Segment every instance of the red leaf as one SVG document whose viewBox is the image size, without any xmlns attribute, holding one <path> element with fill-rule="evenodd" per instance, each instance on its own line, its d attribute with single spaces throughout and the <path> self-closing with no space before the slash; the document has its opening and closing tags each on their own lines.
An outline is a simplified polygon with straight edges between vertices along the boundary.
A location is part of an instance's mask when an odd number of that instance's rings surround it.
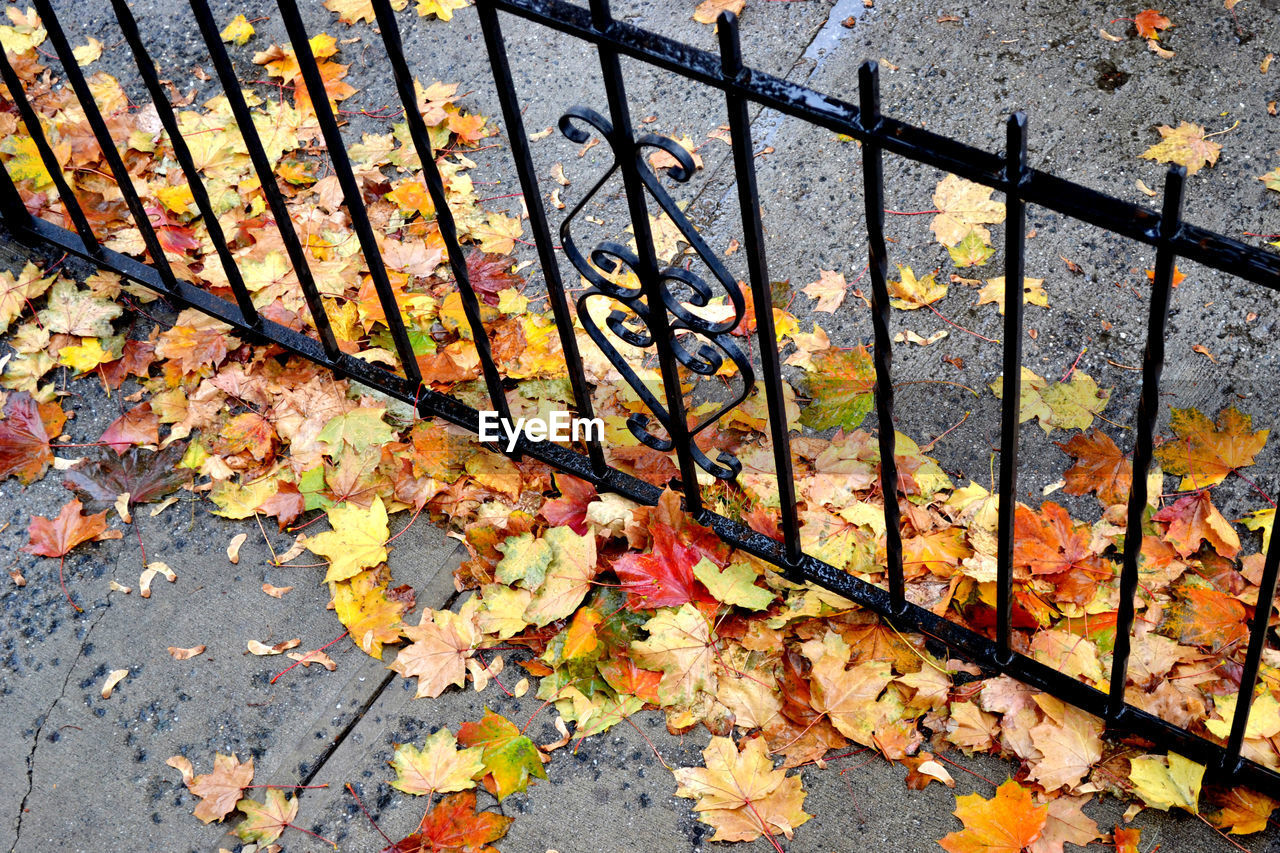
<svg viewBox="0 0 1280 853">
<path fill-rule="evenodd" d="M 4 411 L 5 417 L 0 422 L 0 480 L 13 475 L 26 485 L 43 476 L 46 467 L 54 458 L 49 446 L 50 436 L 43 421 L 36 401 L 26 391 L 10 394 Z"/>
<path fill-rule="evenodd" d="M 107 511 L 87 516 L 81 513 L 83 506 L 77 498 L 63 506 L 56 519 L 34 516 L 29 526 L 30 543 L 21 550 L 36 555 L 50 557 L 63 557 L 79 544 L 90 540 L 120 538 L 120 531 L 107 532 L 105 519 Z"/>
<path fill-rule="evenodd" d="M 543 517 L 552 525 L 567 525 L 577 534 L 581 536 L 587 534 L 586 506 L 598 496 L 594 486 L 578 478 L 559 473 L 554 480 L 561 493 L 561 497 L 546 501 L 540 511 Z"/>
<path fill-rule="evenodd" d="M 715 605 L 716 601 L 694 575 L 692 569 L 705 556 L 723 567 L 713 554 L 677 540 L 674 528 L 659 522 L 653 526 L 653 543 L 651 552 L 641 554 L 627 553 L 612 562 L 612 567 L 629 594 L 628 607 L 633 610 L 649 610 L 665 606 L 678 607 L 687 602 L 697 602 Z"/>
<path fill-rule="evenodd" d="M 296 484 L 281 480 L 278 485 L 276 493 L 262 502 L 257 509 L 264 514 L 276 518 L 281 531 L 305 510 L 305 499 Z"/>
<path fill-rule="evenodd" d="M 100 366 L 99 370 L 109 388 L 118 389 L 126 378 L 131 375 L 141 378 L 147 378 L 151 364 L 155 361 L 155 346 L 147 341 L 127 340 L 124 345 L 122 358 Z"/>
<path fill-rule="evenodd" d="M 510 272 L 517 259 L 507 255 L 487 254 L 477 251 L 471 251 L 466 258 L 468 277 L 473 288 L 487 304 L 495 306 L 499 303 L 498 291 L 507 288 L 517 288 L 524 284 L 524 280 L 518 275 Z"/>
<path fill-rule="evenodd" d="M 143 402 L 112 422 L 99 439 L 121 455 L 132 445 L 157 445 L 159 441 L 158 429 L 159 423 L 158 417 L 152 410 L 149 402 Z"/>
<path fill-rule="evenodd" d="M 476 812 L 476 795 L 472 790 L 447 796 L 433 809 L 424 815 L 417 832 L 384 849 L 383 853 L 498 853 L 489 843 L 503 837 L 513 819 L 493 812 Z"/>
</svg>

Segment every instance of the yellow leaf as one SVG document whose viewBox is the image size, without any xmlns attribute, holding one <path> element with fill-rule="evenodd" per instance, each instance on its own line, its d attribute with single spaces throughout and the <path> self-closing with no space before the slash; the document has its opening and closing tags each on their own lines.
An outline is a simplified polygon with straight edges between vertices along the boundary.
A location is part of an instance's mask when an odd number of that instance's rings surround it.
<svg viewBox="0 0 1280 853">
<path fill-rule="evenodd" d="M 1198 803 L 1205 767 L 1170 751 L 1167 757 L 1147 755 L 1131 759 L 1130 781 L 1134 783 L 1134 792 L 1150 806 L 1167 812 L 1172 807 L 1182 808 L 1194 814 L 1198 814 Z"/>
<path fill-rule="evenodd" d="M 390 785 L 409 794 L 429 796 L 437 792 L 457 792 L 475 787 L 475 778 L 484 775 L 483 748 L 478 746 L 459 750 L 454 736 L 448 729 L 442 727 L 426 739 L 422 750 L 409 743 L 396 748 L 391 764 L 398 776 Z"/>
<path fill-rule="evenodd" d="M 1006 213 L 1004 204 L 991 199 L 992 188 L 962 179 L 949 173 L 938 185 L 933 196 L 934 203 L 939 212 L 929 224 L 941 244 L 948 247 L 956 246 L 972 233 L 984 244 L 991 244 L 991 234 L 984 224 L 996 224 L 1004 221 Z"/>
<path fill-rule="evenodd" d="M 891 297 L 890 303 L 895 307 L 906 310 L 914 310 L 927 306 L 944 298 L 948 291 L 948 285 L 937 283 L 935 279 L 936 272 L 917 279 L 911 268 L 904 265 L 898 265 L 900 281 L 888 281 L 888 290 Z"/>
<path fill-rule="evenodd" d="M 156 196 L 166 208 L 175 213 L 181 215 L 191 214 L 195 212 L 193 207 L 194 201 L 192 192 L 187 182 L 180 185 L 164 187 L 155 191 Z"/>
<path fill-rule="evenodd" d="M 238 14 L 220 34 L 222 41 L 238 45 L 244 45 L 255 33 L 254 27 L 249 23 L 244 14 Z"/>
<path fill-rule="evenodd" d="M 389 536 L 387 513 L 380 496 L 375 496 L 370 507 L 366 510 L 345 502 L 329 509 L 328 518 L 332 529 L 307 539 L 306 548 L 317 555 L 328 558 L 330 563 L 324 582 L 340 581 L 353 577 L 364 569 L 373 567 L 387 560 L 386 542 Z"/>
<path fill-rule="evenodd" d="M 1001 276 L 987 280 L 987 284 L 979 290 L 978 305 L 993 303 L 997 304 L 1000 315 L 1005 314 L 1005 298 L 1006 288 L 1005 277 Z M 1043 307 L 1048 307 L 1048 300 L 1047 293 L 1043 287 L 1044 280 L 1027 277 L 1023 282 L 1023 304 L 1031 304 Z"/>
<path fill-rule="evenodd" d="M 63 347 L 59 352 L 59 362 L 74 369 L 79 373 L 83 373 L 93 370 L 101 364 L 113 361 L 115 357 L 103 349 L 98 338 L 84 338 L 80 344 Z"/>
<path fill-rule="evenodd" d="M 348 630 L 354 642 L 367 654 L 377 659 L 382 659 L 383 644 L 397 643 L 401 637 L 401 618 L 408 607 L 408 602 L 388 599 L 386 583 L 380 582 L 376 571 L 366 571 L 355 576 L 349 581 L 334 584 L 334 608 L 339 619 Z"/>
<path fill-rule="evenodd" d="M 752 738 L 739 747 L 729 737 L 713 737 L 709 746 L 703 751 L 705 768 L 678 768 L 674 771 L 678 785 L 676 796 L 698 800 L 694 808 L 700 821 L 716 828 L 712 841 L 752 841 L 766 834 L 771 837 L 780 832 L 788 838 L 792 837 L 793 831 L 812 816 L 802 810 L 805 793 L 799 776 L 787 776 L 785 770 L 774 768 L 763 737 Z"/>
<path fill-rule="evenodd" d="M 452 20 L 453 12 L 468 6 L 467 0 L 418 0 L 416 9 L 420 17 L 426 17 L 433 15 L 444 21 Z"/>
<path fill-rule="evenodd" d="M 1177 129 L 1161 124 L 1157 128 L 1163 139 L 1142 153 L 1141 158 L 1154 160 L 1159 162 L 1180 164 L 1186 167 L 1188 176 L 1194 174 L 1206 165 L 1211 166 L 1215 164 L 1221 151 L 1221 144 L 1207 140 L 1205 128 L 1183 121 Z"/>
<path fill-rule="evenodd" d="M 103 43 L 95 38 L 89 37 L 86 44 L 75 48 L 73 52 L 74 57 L 78 65 L 82 67 L 90 64 L 96 61 L 101 57 L 103 49 Z"/>
</svg>

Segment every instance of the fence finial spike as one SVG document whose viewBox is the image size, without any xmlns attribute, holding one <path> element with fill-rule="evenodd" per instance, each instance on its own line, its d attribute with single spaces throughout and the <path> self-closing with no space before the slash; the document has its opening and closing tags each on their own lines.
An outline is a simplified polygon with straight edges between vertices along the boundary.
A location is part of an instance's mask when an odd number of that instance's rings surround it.
<svg viewBox="0 0 1280 853">
<path fill-rule="evenodd" d="M 720 49 L 722 74 L 729 79 L 736 78 L 742 70 L 743 66 L 741 52 L 740 38 L 737 15 L 729 10 L 723 10 L 717 18 L 717 35 Z"/>
<path fill-rule="evenodd" d="M 880 108 L 879 63 L 875 60 L 868 60 L 863 62 L 859 68 L 859 96 L 860 114 L 859 119 L 863 129 L 869 132 L 880 122 Z"/>
</svg>

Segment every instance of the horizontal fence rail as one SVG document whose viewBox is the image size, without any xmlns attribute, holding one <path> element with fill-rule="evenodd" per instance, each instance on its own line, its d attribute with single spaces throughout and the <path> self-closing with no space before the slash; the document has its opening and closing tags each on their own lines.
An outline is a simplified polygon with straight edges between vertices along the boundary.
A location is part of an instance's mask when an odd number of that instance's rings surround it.
<svg viewBox="0 0 1280 853">
<path fill-rule="evenodd" d="M 1021 298 L 1005 299 L 995 639 L 989 638 L 906 600 L 899 516 L 884 208 L 883 155 L 889 152 L 999 190 L 1005 197 L 1005 282 L 1021 282 L 1024 274 L 1025 208 L 1032 203 L 1157 250 L 1143 362 L 1127 530 L 1141 529 L 1164 360 L 1164 337 L 1176 258 L 1185 258 L 1264 287 L 1280 290 L 1280 256 L 1181 221 L 1185 171 L 1170 169 L 1160 211 L 1134 205 L 1037 170 L 1028 164 L 1026 117 L 1009 117 L 1005 152 L 989 153 L 882 115 L 875 62 L 861 67 L 857 106 L 744 65 L 734 15 L 719 19 L 719 53 L 699 50 L 612 18 L 607 0 L 591 0 L 588 9 L 559 0 L 477 0 L 479 19 L 506 128 L 579 416 L 592 417 L 592 399 L 573 328 L 573 310 L 559 267 L 558 248 L 591 285 L 576 302 L 583 327 L 640 395 L 653 417 L 634 416 L 627 425 L 640 442 L 676 456 L 685 508 L 725 542 L 879 613 L 900 629 L 924 632 L 975 663 L 1026 682 L 1104 719 L 1112 733 L 1135 734 L 1205 765 L 1214 777 L 1280 793 L 1280 774 L 1240 756 L 1280 568 L 1280 536 L 1268 548 L 1241 678 L 1239 706 L 1225 748 L 1124 702 L 1141 537 L 1126 537 L 1121 561 L 1116 643 L 1108 692 L 1097 689 L 1012 649 L 1014 519 L 1023 323 Z M 693 161 L 669 139 L 633 132 L 620 58 L 635 59 L 724 93 L 750 295 L 757 307 L 772 303 L 747 106 L 756 104 L 861 141 L 882 486 L 885 500 L 887 590 L 803 553 L 778 350 L 771 311 L 758 313 L 756 335 L 780 498 L 780 542 L 705 508 L 698 473 L 730 480 L 741 466 L 726 453 L 711 461 L 692 438 L 736 403 L 690 426 L 680 386 L 680 370 L 713 376 L 726 361 L 738 369 L 746 397 L 755 369 L 727 335 L 744 317 L 745 297 L 644 163 L 641 149 L 655 146 L 677 160 L 667 174 L 678 183 L 692 176 Z M 74 228 L 69 230 L 29 214 L 8 172 L 0 169 L 0 213 L 9 232 L 22 241 L 71 253 L 226 323 L 248 340 L 266 341 L 478 435 L 479 411 L 424 383 L 296 0 L 277 0 L 344 202 L 384 313 L 403 375 L 340 351 L 296 231 L 206 0 L 188 0 L 316 326 L 318 340 L 260 315 L 251 300 L 126 0 L 111 0 L 117 18 L 236 299 L 221 299 L 175 276 L 49 0 L 33 1 L 153 262 L 146 264 L 101 245 L 59 167 L 53 149 L 8 57 L 0 51 L 0 74 Z M 607 97 L 602 112 L 576 106 L 561 119 L 562 133 L 584 142 L 589 128 L 602 136 L 614 154 L 611 170 L 561 223 L 558 247 L 545 211 L 498 13 L 516 16 L 595 46 Z M 416 95 L 398 26 L 388 0 L 373 0 L 373 10 L 481 364 L 482 380 L 494 411 L 509 422 L 506 383 L 496 364 Z M 600 441 L 588 439 L 583 452 L 519 435 L 514 452 L 645 504 L 657 504 L 662 488 L 608 466 Z M 575 214 L 615 171 L 620 174 L 637 250 L 606 242 L 584 253 L 573 243 Z M 661 395 L 646 389 L 581 308 L 593 296 L 623 302 L 643 328 L 610 320 L 609 331 L 631 344 L 656 351 L 662 377 Z M 685 269 L 660 267 L 650 232 L 650 204 L 667 213 L 712 273 L 710 283 Z M 735 316 L 713 325 L 681 304 L 706 305 L 715 285 L 724 289 Z M 601 274 L 623 266 L 636 273 L 639 289 L 622 287 Z M 708 343 L 690 351 L 681 336 L 697 336 Z M 670 286 L 692 293 L 677 299 Z"/>
</svg>

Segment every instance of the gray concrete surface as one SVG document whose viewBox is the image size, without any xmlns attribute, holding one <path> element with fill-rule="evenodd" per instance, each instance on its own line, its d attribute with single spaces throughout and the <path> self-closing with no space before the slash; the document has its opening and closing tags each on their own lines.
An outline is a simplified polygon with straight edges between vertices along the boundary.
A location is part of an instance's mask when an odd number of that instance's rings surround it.
<svg viewBox="0 0 1280 853">
<path fill-rule="evenodd" d="M 395 838 L 415 827 L 425 803 L 388 787 L 393 746 L 478 716 L 485 705 L 518 721 L 530 718 L 539 702 L 509 699 L 495 687 L 419 701 L 378 662 L 343 644 L 330 649 L 339 670 L 297 669 L 271 686 L 287 659 L 243 655 L 245 641 L 302 638 L 304 648 L 318 647 L 338 633 L 316 570 L 270 569 L 258 526 L 211 517 L 203 506 L 178 505 L 140 526 L 149 559 L 166 560 L 180 575 L 146 600 L 107 591 L 110 578 L 135 587 L 141 559 L 136 539 L 79 548 L 66 564 L 67 583 L 86 613 L 75 616 L 61 596 L 55 562 L 19 554 L 30 514 L 54 514 L 66 495 L 52 476 L 26 490 L 9 481 L 0 490 L 0 547 L 27 576 L 28 586 L 4 588 L 0 713 L 10 721 L 10 737 L 0 741 L 0 846 L 16 851 L 236 849 L 217 826 L 203 827 L 190 813 L 194 803 L 164 759 L 182 752 L 204 772 L 216 751 L 255 756 L 258 782 L 330 784 L 303 793 L 298 823 L 354 851 L 377 851 L 384 843 L 341 787 L 351 781 L 383 829 Z M 1279 199 L 1253 178 L 1279 165 L 1277 121 L 1265 108 L 1280 92 L 1280 66 L 1261 75 L 1262 57 L 1280 50 L 1276 0 L 1244 2 L 1233 17 L 1217 0 L 1172 3 L 1161 8 L 1178 26 L 1163 41 L 1177 56 L 1160 60 L 1138 39 L 1105 42 L 1098 27 L 1125 37 L 1133 7 L 1088 0 L 962 2 L 807 0 L 749 0 L 742 21 L 747 63 L 852 100 L 858 64 L 882 58 L 885 112 L 994 151 L 1002 148 L 1002 118 L 1015 107 L 1029 111 L 1032 163 L 1126 199 L 1148 203 L 1133 181 L 1159 188 L 1163 167 L 1137 157 L 1158 138 L 1153 126 L 1191 121 L 1225 133 L 1221 161 L 1189 181 L 1187 219 L 1232 234 L 1280 231 Z M 704 735 L 671 738 L 655 714 L 643 713 L 630 725 L 556 753 L 547 781 L 501 805 L 515 820 L 503 851 L 717 850 L 654 754 L 674 765 L 697 764 Z M 1061 376 L 1087 345 L 1078 367 L 1116 390 L 1107 417 L 1127 423 L 1136 403 L 1136 374 L 1119 366 L 1140 362 L 1151 251 L 1032 209 L 1027 274 L 1045 279 L 1052 307 L 1027 310 L 1027 364 L 1046 376 Z M 773 279 L 800 288 L 826 267 L 855 278 L 865 263 L 858 150 L 828 133 L 755 110 L 757 158 Z M 1184 264 L 1169 334 L 1168 402 L 1209 411 L 1234 401 L 1264 426 L 1274 425 L 1275 295 Z M 792 851 L 937 850 L 936 840 L 958 827 L 951 790 L 906 791 L 898 770 L 859 754 L 803 771 L 812 819 L 785 848 Z M 998 374 L 998 347 L 953 329 L 943 343 L 895 352 L 902 383 L 941 379 L 978 389 L 980 396 L 934 382 L 900 385 L 899 427 L 924 442 L 973 413 L 935 449 L 948 472 L 985 483 L 998 433 L 998 405 L 985 386 Z M 655 131 L 691 136 L 707 165 L 678 195 L 718 252 L 740 234 L 727 146 L 705 137 L 725 120 L 720 101 L 673 76 L 626 63 L 633 115 Z M 566 106 L 601 103 L 595 56 L 564 37 L 504 18 L 529 131 L 551 127 Z M 465 105 L 491 116 L 498 113 L 473 9 L 448 24 L 401 17 L 418 77 L 461 83 Z M 140 0 L 134 4 L 157 61 L 181 88 L 213 93 L 193 72 L 208 61 L 178 3 Z M 422 523 L 390 558 L 394 577 L 417 587 L 419 606 L 441 607 L 452 598 L 447 569 L 452 542 Z M 375 109 L 394 100 L 369 27 L 344 28 L 314 1 L 303 9 L 311 29 L 363 40 L 342 47 L 359 93 L 346 107 Z M 573 182 L 562 194 L 572 204 L 606 164 L 602 145 L 585 154 L 554 133 L 533 148 L 546 193 L 557 161 Z M 615 3 L 617 16 L 710 50 L 713 30 L 689 21 L 693 0 Z M 100 64 L 142 96 L 102 1 L 59 4 L 75 44 L 91 33 L 110 45 Z M 1235 849 L 1189 815 L 1142 814 L 1143 850 L 1190 851 Z M 927 230 L 929 216 L 890 216 L 891 260 L 947 276 L 951 263 Z M 1033 502 L 1069 463 L 1033 426 L 1024 431 L 1020 489 Z M 897 211 L 927 210 L 938 173 L 890 158 L 888 206 Z M 816 312 L 799 292 L 791 305 L 806 326 L 816 319 L 840 346 L 870 339 L 866 311 L 851 295 L 837 316 Z M 120 407 L 84 383 L 73 387 L 71 437 L 93 441 Z M 998 338 L 999 315 L 962 284 L 936 307 L 956 323 Z M 492 197 L 515 192 L 514 174 L 504 148 L 475 155 Z M 1263 505 L 1256 493 L 1234 480 L 1216 495 L 1232 517 Z M 246 80 L 262 76 L 246 58 L 284 34 L 273 18 L 238 55 Z M 893 313 L 894 326 L 927 335 L 946 324 L 924 311 Z M 1279 488 L 1274 441 L 1252 473 L 1269 494 Z M 614 191 L 591 209 L 619 237 L 623 210 Z M 1000 761 L 955 759 L 997 783 L 1013 769 Z M 123 666 L 132 672 L 108 701 L 96 692 L 106 672 Z M 1111 798 L 1086 809 L 1105 828 L 1117 822 L 1122 806 Z M 240 531 L 251 534 L 237 567 L 224 560 L 225 543 Z M 200 659 L 173 662 L 164 647 L 201 644 L 210 648 Z M 389 124 L 354 116 L 347 137 L 389 130 Z M 214 2 L 220 20 L 271 5 Z M 987 782 L 956 770 L 957 793 L 992 790 Z M 282 839 L 288 851 L 328 849 L 292 831 Z M 1275 850 L 1275 832 L 1242 841 L 1250 851 Z M 296 588 L 282 601 L 261 594 L 263 580 Z M 1092 499 L 1068 502 L 1078 518 L 1097 517 Z M 1001 275 L 999 250 L 986 266 L 963 276 Z M 545 712 L 531 730 L 543 741 L 555 738 Z M 1059 255 L 1084 267 L 1084 276 L 1070 275 Z M 1191 351 L 1206 345 L 1217 363 Z M 963 371 L 941 360 L 963 357 Z"/>
</svg>

